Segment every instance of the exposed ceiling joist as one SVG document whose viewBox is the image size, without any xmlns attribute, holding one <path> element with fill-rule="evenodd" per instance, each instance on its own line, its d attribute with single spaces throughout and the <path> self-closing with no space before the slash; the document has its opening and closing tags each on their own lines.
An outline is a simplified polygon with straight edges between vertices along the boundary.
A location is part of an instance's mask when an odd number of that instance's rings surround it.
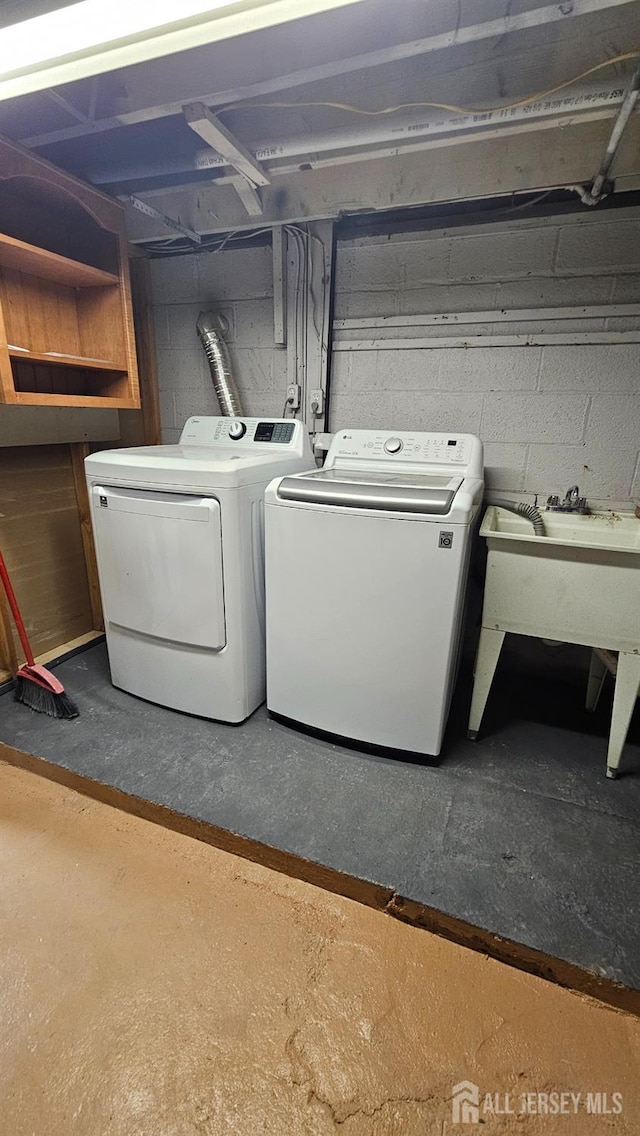
<svg viewBox="0 0 640 1136">
<path fill-rule="evenodd" d="M 479 116 L 474 114 L 445 116 L 435 112 L 432 118 L 419 113 L 401 120 L 370 121 L 355 133 L 353 128 L 338 131 L 312 132 L 277 143 L 268 141 L 256 151 L 256 160 L 264 162 L 270 180 L 295 174 L 300 168 L 315 169 L 384 157 L 393 157 L 414 151 L 447 147 L 457 143 L 501 135 L 524 129 L 528 131 L 572 126 L 578 122 L 614 117 L 624 97 L 624 87 L 618 82 L 600 83 L 597 89 L 583 87 L 504 112 L 498 109 Z M 209 169 L 220 171 L 215 178 L 215 185 L 226 184 L 235 176 L 228 171 L 228 161 L 210 149 L 197 152 L 194 160 L 159 158 L 157 162 L 113 169 L 108 176 L 89 171 L 90 179 L 116 193 L 135 192 L 147 196 L 165 192 L 172 186 L 203 183 L 203 172 Z"/>
<path fill-rule="evenodd" d="M 496 196 L 584 184 L 592 178 L 610 134 L 610 122 L 580 122 L 567 129 L 547 130 L 543 145 L 532 145 L 531 131 L 540 130 L 540 124 L 529 123 L 507 128 L 497 137 L 473 136 L 475 151 L 472 159 L 466 146 L 450 145 L 440 151 L 437 162 L 420 152 L 405 153 L 401 163 L 393 158 L 378 158 L 368 163 L 366 174 L 358 163 L 308 171 L 299 171 L 282 182 L 261 189 L 263 213 L 259 223 L 267 225 L 283 223 L 283 186 L 286 191 L 286 219 L 292 222 L 306 222 L 345 214 Z M 154 201 L 167 212 L 179 212 L 185 222 L 197 226 L 201 234 L 253 229 L 232 185 L 202 184 L 154 196 Z M 637 170 L 638 125 L 624 136 L 616 161 L 615 177 L 627 177 Z M 145 241 L 164 234 L 144 217 L 128 216 L 131 239 Z"/>
<path fill-rule="evenodd" d="M 220 106 L 261 97 L 354 72 L 447 49 L 471 44 L 551 24 L 570 21 L 576 18 L 633 4 L 637 0 L 571 0 L 571 3 L 547 5 L 524 12 L 477 24 L 462 26 L 441 34 L 404 43 L 390 45 L 370 52 L 279 75 L 260 82 L 208 93 L 194 92 L 178 100 L 132 110 L 115 116 L 22 138 L 23 145 L 36 148 L 71 139 L 180 114 L 187 98 L 210 106 Z"/>
<path fill-rule="evenodd" d="M 476 143 L 480 144 L 545 131 L 552 132 L 560 128 L 564 135 L 569 128 L 610 119 L 616 107 L 589 110 L 578 114 L 553 115 L 541 120 L 521 120 L 479 130 L 462 132 L 454 137 L 428 137 L 405 144 L 401 147 L 397 145 L 379 146 L 356 152 L 335 152 L 324 156 L 318 155 L 305 165 L 305 171 L 326 171 L 350 166 L 362 176 L 360 163 L 397 159 L 401 154 L 405 162 L 408 156 L 419 155 L 432 150 L 452 150 L 461 144 Z M 203 191 L 212 187 L 220 191 L 226 186 L 234 185 L 237 180 L 234 176 L 223 174 L 210 183 L 199 181 L 143 191 L 145 198 L 165 198 L 175 192 L 194 192 Z M 274 180 L 285 179 L 294 179 L 300 171 L 300 163 L 276 166 L 269 172 Z M 563 180 L 552 183 L 560 188 L 566 187 Z M 226 227 L 222 222 L 217 228 L 224 232 Z M 126 201 L 127 194 L 118 194 Z"/>
<path fill-rule="evenodd" d="M 250 186 L 254 187 L 268 185 L 270 180 L 264 169 L 256 159 L 207 108 L 203 103 L 192 103 L 184 106 L 183 111 L 186 122 L 194 132 L 227 161 Z"/>
<path fill-rule="evenodd" d="M 184 0 L 178 9 L 174 3 L 137 4 L 114 2 L 106 6 L 99 0 L 84 0 L 0 29 L 0 101 L 43 90 L 191 49 L 276 26 L 290 21 L 363 2 L 359 0 L 200 0 Z"/>
<path fill-rule="evenodd" d="M 46 92 L 48 98 L 59 106 L 73 118 L 80 122 L 85 124 L 89 122 L 89 118 L 69 101 L 56 91 L 51 89 Z"/>
</svg>

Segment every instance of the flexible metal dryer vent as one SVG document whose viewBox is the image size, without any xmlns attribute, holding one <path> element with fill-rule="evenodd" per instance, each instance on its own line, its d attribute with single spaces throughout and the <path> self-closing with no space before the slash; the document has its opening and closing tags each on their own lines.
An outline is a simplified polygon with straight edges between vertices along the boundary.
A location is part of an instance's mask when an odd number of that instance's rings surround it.
<svg viewBox="0 0 640 1136">
<path fill-rule="evenodd" d="M 208 360 L 213 384 L 222 415 L 231 417 L 240 416 L 244 413 L 233 370 L 227 345 L 223 337 L 223 328 L 221 318 L 211 312 L 201 312 L 197 321 L 197 331 Z"/>
</svg>

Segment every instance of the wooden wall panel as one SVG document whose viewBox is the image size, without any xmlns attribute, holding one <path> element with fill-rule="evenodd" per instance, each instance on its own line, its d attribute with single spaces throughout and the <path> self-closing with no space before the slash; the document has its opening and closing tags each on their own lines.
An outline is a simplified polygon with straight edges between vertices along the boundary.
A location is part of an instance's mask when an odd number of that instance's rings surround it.
<svg viewBox="0 0 640 1136">
<path fill-rule="evenodd" d="M 94 625 L 77 500 L 71 451 L 68 445 L 44 445 L 36 447 L 0 448 L 0 542 L 35 655 L 52 650 L 91 631 Z M 10 660 L 0 657 L 0 672 L 9 669 Z"/>
<path fill-rule="evenodd" d="M 104 623 L 96 554 L 91 517 L 90 503 L 85 471 L 85 460 L 91 451 L 91 447 L 87 443 L 70 445 L 69 449 L 70 453 L 78 513 L 92 613 L 92 627 L 97 630 L 104 630 Z"/>
<path fill-rule="evenodd" d="M 36 352 L 53 351 L 79 355 L 83 353 L 78 320 L 77 303 L 77 290 L 8 268 L 1 268 L 0 273 L 0 301 L 3 309 L 7 340 L 10 345 Z M 93 356 L 98 354 L 94 349 Z"/>
<path fill-rule="evenodd" d="M 141 411 L 123 410 L 119 411 L 122 446 L 139 446 L 161 444 L 161 434 L 155 333 L 151 291 L 150 260 L 133 248 L 130 263 L 130 273 L 141 401 Z"/>
</svg>

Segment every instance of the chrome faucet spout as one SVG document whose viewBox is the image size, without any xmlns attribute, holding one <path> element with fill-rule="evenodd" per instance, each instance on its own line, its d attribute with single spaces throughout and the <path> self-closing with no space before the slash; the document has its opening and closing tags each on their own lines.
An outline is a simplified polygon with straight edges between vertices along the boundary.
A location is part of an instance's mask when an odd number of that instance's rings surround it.
<svg viewBox="0 0 640 1136">
<path fill-rule="evenodd" d="M 567 488 L 563 501 L 561 501 L 558 495 L 553 495 L 548 498 L 546 506 L 549 511 L 584 514 L 590 513 L 586 497 L 581 497 L 578 484 Z"/>
</svg>

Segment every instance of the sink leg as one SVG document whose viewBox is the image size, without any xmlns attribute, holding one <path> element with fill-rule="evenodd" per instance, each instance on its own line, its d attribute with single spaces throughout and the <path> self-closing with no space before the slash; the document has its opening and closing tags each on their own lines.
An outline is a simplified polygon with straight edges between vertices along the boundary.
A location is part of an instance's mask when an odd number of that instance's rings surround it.
<svg viewBox="0 0 640 1136">
<path fill-rule="evenodd" d="M 474 740 L 478 733 L 506 632 L 483 627 L 481 632 L 476 659 L 474 684 L 468 728 L 468 736 Z"/>
<path fill-rule="evenodd" d="M 585 706 L 588 711 L 594 711 L 596 710 L 607 672 L 607 667 L 596 652 L 592 650 L 591 655 L 586 697 L 585 702 Z"/>
<path fill-rule="evenodd" d="M 631 718 L 637 698 L 640 692 L 640 654 L 619 652 L 607 760 L 607 777 L 616 778 Z"/>
</svg>

